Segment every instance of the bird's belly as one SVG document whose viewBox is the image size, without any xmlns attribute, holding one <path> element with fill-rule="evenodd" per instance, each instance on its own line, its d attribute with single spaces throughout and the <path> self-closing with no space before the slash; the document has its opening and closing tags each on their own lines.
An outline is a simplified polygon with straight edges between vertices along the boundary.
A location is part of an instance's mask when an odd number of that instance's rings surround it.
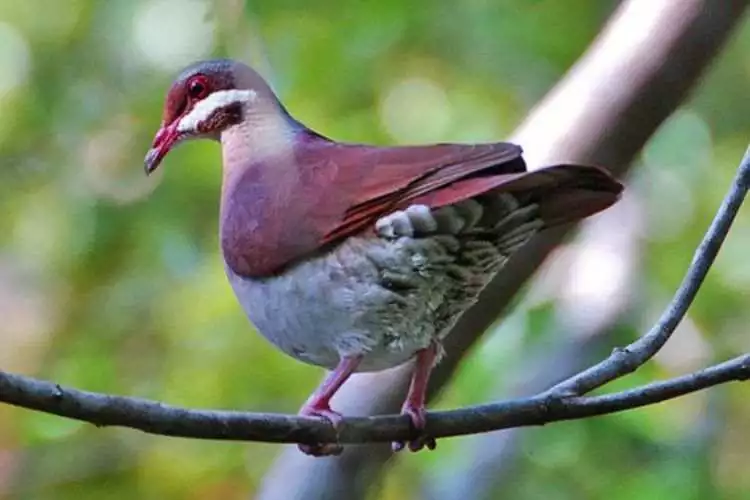
<svg viewBox="0 0 750 500">
<path fill-rule="evenodd" d="M 452 235 L 426 238 L 401 238 L 390 240 L 376 238 L 350 238 L 328 253 L 298 263 L 277 276 L 259 279 L 239 276 L 227 267 L 228 278 L 246 314 L 262 335 L 287 354 L 302 361 L 332 369 L 343 355 L 364 355 L 359 371 L 377 371 L 398 365 L 410 359 L 417 350 L 427 347 L 432 340 L 443 336 L 466 308 L 474 302 L 478 293 L 490 278 L 485 269 L 472 269 L 457 263 L 461 255 L 455 251 L 460 245 Z"/>
</svg>

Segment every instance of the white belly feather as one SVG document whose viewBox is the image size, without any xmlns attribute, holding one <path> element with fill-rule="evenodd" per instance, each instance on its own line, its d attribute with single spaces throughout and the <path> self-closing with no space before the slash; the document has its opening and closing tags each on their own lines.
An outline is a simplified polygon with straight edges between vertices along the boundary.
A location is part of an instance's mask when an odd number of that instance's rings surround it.
<svg viewBox="0 0 750 500">
<path fill-rule="evenodd" d="M 377 371 L 404 363 L 433 340 L 442 338 L 516 248 L 526 242 L 541 226 L 535 206 L 519 207 L 510 196 L 501 206 L 506 212 L 495 218 L 494 228 L 474 228 L 482 217 L 482 205 L 472 200 L 462 206 L 447 207 L 432 213 L 425 207 L 411 207 L 383 218 L 376 225 L 381 236 L 350 238 L 329 252 L 297 263 L 277 276 L 259 279 L 241 277 L 227 267 L 228 278 L 247 316 L 263 336 L 289 355 L 303 361 L 332 369 L 343 355 L 364 355 L 359 371 Z M 495 227 L 501 234 L 493 233 Z"/>
</svg>

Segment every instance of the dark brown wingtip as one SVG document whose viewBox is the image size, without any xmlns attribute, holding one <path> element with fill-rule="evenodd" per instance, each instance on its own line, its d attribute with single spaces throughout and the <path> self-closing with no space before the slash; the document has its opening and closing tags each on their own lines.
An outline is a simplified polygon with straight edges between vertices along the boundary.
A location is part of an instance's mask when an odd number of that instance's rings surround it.
<svg viewBox="0 0 750 500">
<path fill-rule="evenodd" d="M 533 180 L 538 183 L 539 190 L 537 198 L 540 206 L 540 213 L 547 227 L 576 221 L 591 216 L 608 208 L 617 202 L 620 198 L 624 189 L 624 185 L 605 169 L 597 166 L 573 164 L 562 164 L 543 168 L 533 172 L 540 176 Z"/>
<path fill-rule="evenodd" d="M 565 184 L 569 184 L 597 191 L 609 192 L 615 194 L 620 194 L 624 188 L 623 184 L 617 179 L 606 169 L 599 166 L 575 164 L 561 164 L 544 168 L 547 169 L 558 169 L 563 170 L 569 174 Z"/>
</svg>

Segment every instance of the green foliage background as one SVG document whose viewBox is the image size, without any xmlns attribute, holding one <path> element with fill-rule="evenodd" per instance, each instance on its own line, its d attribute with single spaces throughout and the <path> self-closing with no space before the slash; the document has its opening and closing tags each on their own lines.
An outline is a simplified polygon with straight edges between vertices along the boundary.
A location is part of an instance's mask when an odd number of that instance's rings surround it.
<svg viewBox="0 0 750 500">
<path fill-rule="evenodd" d="M 295 412 L 322 373 L 279 354 L 251 329 L 226 283 L 217 248 L 218 146 L 206 143 L 185 145 L 169 156 L 160 175 L 146 179 L 141 162 L 159 122 L 164 92 L 182 62 L 213 55 L 238 57 L 255 64 L 271 80 L 294 115 L 312 127 L 336 139 L 378 143 L 497 140 L 506 136 L 581 54 L 617 3 L 609 0 L 477 0 L 416 3 L 391 0 L 368 2 L 265 0 L 259 2 L 180 0 L 0 0 L 0 369 L 39 376 L 80 388 L 156 399 L 183 406 Z M 750 480 L 746 468 L 750 439 L 748 387 L 736 384 L 636 412 L 533 429 L 524 433 L 517 463 L 498 493 L 517 499 L 749 498 Z M 0 497 L 38 499 L 151 499 L 245 498 L 257 488 L 280 446 L 193 441 L 150 436 L 123 429 L 105 429 L 0 405 Z M 739 33 L 692 98 L 662 128 L 639 157 L 632 189 L 643 209 L 642 255 L 633 292 L 638 298 L 613 338 L 623 343 L 641 331 L 668 300 L 729 183 L 750 134 L 750 28 Z M 750 219 L 745 209 L 690 315 L 702 365 L 749 349 Z M 501 326 L 462 366 L 459 376 L 435 406 L 454 407 L 498 398 L 496 383 L 519 373 L 527 349 L 554 345 L 555 326 L 549 323 L 549 308 L 521 304 L 510 326 Z M 438 453 L 403 456 L 371 496 L 381 499 L 415 497 L 429 479 L 472 468 L 471 456 L 457 439 L 443 442 Z M 657 361 L 619 386 L 677 374 L 673 366 Z M 393 109 L 403 115 L 394 123 Z"/>
</svg>

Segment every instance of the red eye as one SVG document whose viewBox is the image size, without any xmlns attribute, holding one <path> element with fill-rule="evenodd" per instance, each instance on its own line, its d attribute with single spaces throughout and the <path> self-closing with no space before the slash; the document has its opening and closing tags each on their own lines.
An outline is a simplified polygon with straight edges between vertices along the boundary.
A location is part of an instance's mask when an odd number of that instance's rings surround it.
<svg viewBox="0 0 750 500">
<path fill-rule="evenodd" d="M 202 99 L 208 94 L 209 90 L 208 80 L 205 76 L 201 75 L 196 75 L 189 80 L 187 86 L 187 91 L 189 96 L 193 99 Z"/>
</svg>

